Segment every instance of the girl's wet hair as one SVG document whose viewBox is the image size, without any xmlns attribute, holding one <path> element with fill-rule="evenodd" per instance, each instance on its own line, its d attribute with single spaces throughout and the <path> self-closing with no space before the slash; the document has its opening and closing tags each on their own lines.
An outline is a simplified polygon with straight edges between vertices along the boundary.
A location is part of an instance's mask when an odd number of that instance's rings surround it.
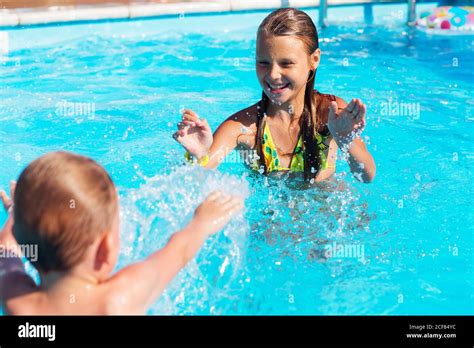
<svg viewBox="0 0 474 348">
<path fill-rule="evenodd" d="M 318 92 L 315 93 L 314 86 L 316 71 L 310 71 L 305 91 L 303 113 L 300 119 L 301 133 L 303 138 L 304 154 L 304 172 L 305 178 L 313 178 L 319 170 L 321 163 L 319 148 L 314 135 L 317 132 L 322 135 L 328 135 L 329 131 L 327 127 L 328 113 L 328 107 L 331 100 L 334 100 L 334 96 L 322 94 Z M 302 41 L 306 50 L 306 54 L 311 55 L 319 48 L 318 35 L 317 30 L 312 20 L 305 12 L 292 8 L 282 8 L 271 13 L 263 20 L 258 29 L 257 36 L 264 32 L 266 35 L 281 36 L 293 36 Z M 262 149 L 262 142 L 265 125 L 265 119 L 264 115 L 267 109 L 269 99 L 266 94 L 262 91 L 262 97 L 259 103 L 257 121 L 256 151 L 259 157 L 259 166 L 264 168 L 264 173 L 267 173 L 264 156 Z"/>
</svg>

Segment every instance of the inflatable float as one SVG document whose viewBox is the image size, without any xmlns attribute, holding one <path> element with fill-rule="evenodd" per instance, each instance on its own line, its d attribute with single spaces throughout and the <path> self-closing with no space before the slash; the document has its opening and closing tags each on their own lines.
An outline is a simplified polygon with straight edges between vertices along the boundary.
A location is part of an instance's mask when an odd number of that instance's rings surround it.
<svg viewBox="0 0 474 348">
<path fill-rule="evenodd" d="M 416 27 L 419 29 L 429 33 L 447 35 L 474 35 L 474 6 L 442 6 L 433 9 L 432 11 L 426 11 L 421 13 L 416 23 Z"/>
</svg>

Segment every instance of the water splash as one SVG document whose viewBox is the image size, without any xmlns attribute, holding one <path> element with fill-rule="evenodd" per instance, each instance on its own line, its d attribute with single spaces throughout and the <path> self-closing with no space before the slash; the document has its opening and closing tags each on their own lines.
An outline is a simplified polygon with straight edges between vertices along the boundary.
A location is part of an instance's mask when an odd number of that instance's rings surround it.
<svg viewBox="0 0 474 348">
<path fill-rule="evenodd" d="M 144 259 L 148 255 L 164 246 L 172 234 L 184 226 L 191 219 L 195 209 L 211 191 L 218 189 L 226 193 L 248 197 L 249 193 L 248 184 L 244 179 L 218 172 L 190 166 L 173 169 L 169 174 L 158 175 L 152 178 L 144 178 L 145 183 L 138 188 L 126 190 L 121 198 L 121 217 L 123 222 L 121 235 L 123 255 L 119 263 L 121 266 Z M 240 281 L 245 256 L 248 226 L 242 212 L 228 224 L 222 232 L 209 238 L 195 259 L 191 261 L 175 279 L 157 302 L 150 308 L 150 313 L 163 314 L 217 314 L 222 311 L 233 302 L 232 295 L 244 283 Z"/>
</svg>

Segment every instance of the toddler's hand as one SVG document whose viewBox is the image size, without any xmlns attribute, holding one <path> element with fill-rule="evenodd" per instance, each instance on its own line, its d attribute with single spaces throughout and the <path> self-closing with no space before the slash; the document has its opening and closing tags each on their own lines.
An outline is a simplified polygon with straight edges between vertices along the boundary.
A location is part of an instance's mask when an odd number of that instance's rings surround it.
<svg viewBox="0 0 474 348">
<path fill-rule="evenodd" d="M 5 191 L 1 190 L 0 191 L 0 198 L 4 207 L 4 209 L 8 212 L 10 212 L 13 207 L 13 200 L 16 186 L 16 182 L 15 181 L 11 181 L 10 184 L 10 196 L 9 198 Z"/>
<path fill-rule="evenodd" d="M 12 181 L 10 183 L 10 193 L 11 199 L 2 189 L 0 192 L 0 198 L 5 209 L 9 215 L 5 224 L 0 230 L 0 248 L 8 245 L 8 244 L 12 245 L 17 244 L 13 236 L 13 199 L 15 191 L 16 186 L 16 182 Z"/>
<path fill-rule="evenodd" d="M 214 191 L 207 197 L 201 205 L 199 205 L 195 211 L 194 220 L 203 230 L 206 235 L 210 235 L 216 233 L 222 229 L 230 220 L 237 213 L 244 207 L 243 197 L 226 195 L 219 191 Z"/>
</svg>

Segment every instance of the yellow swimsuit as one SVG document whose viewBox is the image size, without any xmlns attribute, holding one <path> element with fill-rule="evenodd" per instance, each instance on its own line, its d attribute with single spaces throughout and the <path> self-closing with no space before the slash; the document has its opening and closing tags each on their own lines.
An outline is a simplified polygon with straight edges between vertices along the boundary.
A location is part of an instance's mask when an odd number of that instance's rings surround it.
<svg viewBox="0 0 474 348">
<path fill-rule="evenodd" d="M 268 126 L 266 122 L 262 142 L 262 151 L 264 155 L 266 167 L 268 172 L 279 171 L 304 172 L 304 158 L 303 139 L 301 135 L 299 138 L 293 154 L 290 165 L 290 168 L 281 167 L 277 151 Z M 334 168 L 334 166 L 329 165 L 326 154 L 328 147 L 325 143 L 328 136 L 323 136 L 318 133 L 315 133 L 315 138 L 318 144 L 320 153 L 321 165 L 320 169 Z M 253 168 L 258 170 L 258 166 L 254 166 Z"/>
</svg>

